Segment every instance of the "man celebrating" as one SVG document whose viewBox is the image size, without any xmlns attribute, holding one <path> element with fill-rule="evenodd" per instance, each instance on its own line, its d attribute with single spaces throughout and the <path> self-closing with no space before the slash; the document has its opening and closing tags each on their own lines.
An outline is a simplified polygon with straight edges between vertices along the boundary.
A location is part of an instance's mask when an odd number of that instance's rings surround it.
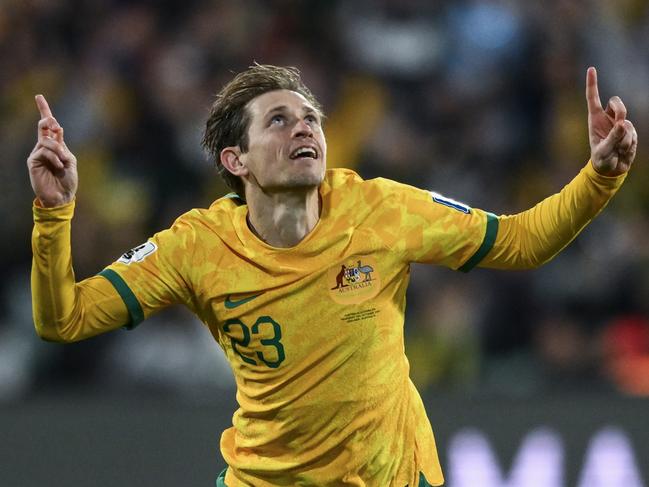
<svg viewBox="0 0 649 487">
<path fill-rule="evenodd" d="M 235 375 L 239 408 L 221 439 L 221 451 L 228 465 L 216 485 L 261 487 L 285 485 L 322 486 L 420 486 L 444 484 L 433 433 L 422 402 L 410 379 L 403 343 L 405 296 L 411 262 L 425 262 L 467 271 L 476 266 L 509 269 L 533 268 L 551 259 L 598 214 L 621 185 L 636 155 L 637 135 L 620 98 L 612 97 L 605 110 L 600 103 L 595 68 L 587 70 L 586 91 L 591 160 L 563 190 L 523 213 L 499 217 L 430 192 L 383 179 L 365 181 L 352 171 L 343 169 L 326 170 L 326 146 L 320 105 L 292 68 L 255 65 L 235 77 L 217 96 L 207 122 L 203 143 L 233 193 L 215 201 L 208 209 L 195 209 L 179 217 L 172 227 L 153 236 L 93 277 L 76 284 L 71 264 L 70 227 L 77 184 L 76 159 L 65 144 L 63 131 L 40 94 L 35 98 L 41 115 L 37 143 L 27 162 L 35 195 L 32 280 L 34 320 L 38 334 L 46 340 L 71 342 L 124 326 L 131 328 L 159 309 L 178 302 L 187 306 L 206 324 L 225 353 Z"/>
</svg>

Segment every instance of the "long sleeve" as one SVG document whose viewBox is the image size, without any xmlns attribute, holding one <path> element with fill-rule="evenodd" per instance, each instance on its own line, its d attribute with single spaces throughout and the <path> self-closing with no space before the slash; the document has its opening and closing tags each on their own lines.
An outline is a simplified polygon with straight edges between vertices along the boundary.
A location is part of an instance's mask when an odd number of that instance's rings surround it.
<svg viewBox="0 0 649 487">
<path fill-rule="evenodd" d="M 481 263 L 480 267 L 507 269 L 524 269 L 537 267 L 549 261 L 571 242 L 590 221 L 598 215 L 622 184 L 626 175 L 615 177 L 608 177 L 598 174 L 589 161 L 576 177 L 559 192 L 545 199 L 529 210 L 513 215 L 506 215 L 498 217 L 498 230 L 493 247 Z"/>
<path fill-rule="evenodd" d="M 111 283 L 103 277 L 97 275 L 76 284 L 72 264 L 70 238 L 71 222 L 74 211 L 74 202 L 55 208 L 44 208 L 33 205 L 34 226 L 32 236 L 32 246 L 33 256 L 31 276 L 33 316 L 36 330 L 39 336 L 47 341 L 69 342 L 81 340 L 126 325 L 129 321 L 129 315 L 122 299 Z"/>
</svg>

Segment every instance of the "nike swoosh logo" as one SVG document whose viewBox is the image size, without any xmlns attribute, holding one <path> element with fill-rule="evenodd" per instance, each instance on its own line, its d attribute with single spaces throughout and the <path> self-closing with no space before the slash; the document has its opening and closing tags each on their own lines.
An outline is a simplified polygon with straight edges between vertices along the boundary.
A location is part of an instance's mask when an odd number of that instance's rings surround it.
<svg viewBox="0 0 649 487">
<path fill-rule="evenodd" d="M 225 300 L 224 304 L 227 309 L 233 309 L 249 302 L 258 297 L 264 293 L 262 293 L 255 295 L 251 296 L 241 299 L 237 300 L 233 300 L 231 299 L 231 295 L 228 295 Z"/>
</svg>

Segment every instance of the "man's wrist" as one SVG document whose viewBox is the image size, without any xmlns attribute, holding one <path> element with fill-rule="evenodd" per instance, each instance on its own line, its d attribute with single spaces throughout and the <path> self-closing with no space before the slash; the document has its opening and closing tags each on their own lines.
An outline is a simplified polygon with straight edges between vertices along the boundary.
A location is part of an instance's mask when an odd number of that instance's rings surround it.
<svg viewBox="0 0 649 487">
<path fill-rule="evenodd" d="M 584 169 L 587 176 L 593 181 L 598 184 L 610 187 L 619 187 L 623 182 L 626 178 L 627 174 L 626 172 L 618 175 L 608 175 L 600 173 L 596 168 L 591 158 Z"/>
<path fill-rule="evenodd" d="M 41 208 L 56 208 L 60 207 L 65 206 L 71 203 L 75 200 L 75 196 L 73 195 L 67 198 L 63 197 L 51 200 L 46 200 L 42 199 L 37 196 L 34 200 L 34 205 Z"/>
<path fill-rule="evenodd" d="M 33 214 L 35 223 L 36 222 L 62 220 L 71 220 L 74 213 L 76 199 L 74 198 L 70 201 L 57 206 L 43 206 L 41 201 L 36 197 L 33 202 Z"/>
</svg>

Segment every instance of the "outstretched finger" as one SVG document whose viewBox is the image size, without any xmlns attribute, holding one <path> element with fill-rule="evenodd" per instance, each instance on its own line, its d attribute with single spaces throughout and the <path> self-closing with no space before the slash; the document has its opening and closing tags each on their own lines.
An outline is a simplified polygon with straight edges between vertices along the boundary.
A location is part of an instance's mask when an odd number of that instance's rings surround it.
<svg viewBox="0 0 649 487">
<path fill-rule="evenodd" d="M 48 103 L 45 98 L 42 94 L 35 95 L 35 100 L 41 116 L 41 118 L 53 117 L 53 116 Z"/>
<path fill-rule="evenodd" d="M 602 107 L 600 97 L 598 90 L 597 75 L 596 69 L 593 67 L 589 67 L 587 71 L 586 82 L 586 97 L 588 109 L 589 114 L 593 114 L 602 111 Z"/>
</svg>

